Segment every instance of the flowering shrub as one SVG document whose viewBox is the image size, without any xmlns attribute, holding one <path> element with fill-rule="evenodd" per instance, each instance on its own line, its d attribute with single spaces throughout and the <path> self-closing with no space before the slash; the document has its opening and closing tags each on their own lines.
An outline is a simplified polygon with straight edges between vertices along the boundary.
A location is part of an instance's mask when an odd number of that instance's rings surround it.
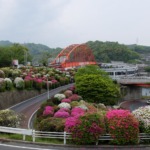
<svg viewBox="0 0 150 150">
<path fill-rule="evenodd" d="M 61 108 L 65 108 L 70 109 L 71 107 L 69 103 L 63 102 L 59 104 L 58 107 Z"/>
<path fill-rule="evenodd" d="M 6 85 L 4 79 L 2 78 L 0 78 L 0 92 L 4 92 L 5 90 Z"/>
<path fill-rule="evenodd" d="M 45 116 L 50 115 L 48 116 L 53 116 L 54 112 L 54 110 L 52 106 L 46 106 L 43 112 L 44 117 Z"/>
<path fill-rule="evenodd" d="M 73 95 L 72 91 L 70 90 L 66 90 L 64 93 L 64 94 L 66 97 L 67 98 Z"/>
<path fill-rule="evenodd" d="M 35 87 L 37 90 L 41 90 L 43 85 L 43 80 L 39 78 L 36 78 L 34 79 Z"/>
<path fill-rule="evenodd" d="M 5 78 L 5 74 L 3 70 L 0 70 L 0 78 Z"/>
<path fill-rule="evenodd" d="M 18 77 L 16 77 L 14 81 L 15 87 L 18 89 L 23 89 L 24 87 L 24 80 L 22 78 Z"/>
<path fill-rule="evenodd" d="M 71 115 L 67 112 L 65 111 L 57 111 L 54 115 L 54 117 L 59 118 L 67 118 Z"/>
<path fill-rule="evenodd" d="M 65 119 L 63 118 L 59 118 L 52 117 L 44 119 L 38 124 L 37 129 L 41 131 L 49 131 L 54 132 L 52 131 L 57 132 L 63 132 L 64 130 Z"/>
<path fill-rule="evenodd" d="M 19 127 L 21 119 L 21 116 L 16 114 L 13 110 L 5 109 L 7 110 L 0 110 L 0 126 L 13 127 Z"/>
<path fill-rule="evenodd" d="M 65 98 L 67 97 L 63 94 L 56 94 L 55 93 L 54 98 L 56 98 L 60 101 Z"/>
<path fill-rule="evenodd" d="M 61 102 L 71 103 L 70 102 L 72 101 L 70 99 L 64 98 L 66 99 L 62 99 Z"/>
<path fill-rule="evenodd" d="M 72 101 L 77 101 L 82 99 L 82 97 L 76 94 L 74 94 L 68 98 Z"/>
<path fill-rule="evenodd" d="M 140 128 L 141 132 L 143 132 L 150 133 L 150 106 L 144 106 L 146 107 L 141 107 L 137 109 L 132 112 L 134 116 L 138 119 L 140 124 Z"/>
<path fill-rule="evenodd" d="M 97 114 L 87 114 L 87 115 L 79 117 L 70 117 L 66 119 L 65 125 L 65 129 L 67 132 L 71 132 L 72 134 L 73 141 L 77 144 L 91 144 L 97 141 L 100 135 L 104 133 L 105 130 L 104 119 L 103 117 Z"/>
<path fill-rule="evenodd" d="M 78 106 L 76 106 L 85 110 L 88 110 L 88 107 L 84 104 L 82 104 Z"/>
<path fill-rule="evenodd" d="M 85 114 L 85 110 L 81 108 L 77 107 L 76 107 L 72 109 L 71 112 L 71 116 L 83 116 Z"/>
<path fill-rule="evenodd" d="M 114 140 L 113 139 L 113 143 L 118 144 L 137 144 L 138 142 L 139 124 L 137 119 L 127 110 L 111 110 L 106 113 L 106 117 L 108 128 L 108 132 L 110 133 Z"/>
<path fill-rule="evenodd" d="M 76 107 L 80 105 L 79 102 L 75 101 L 72 101 L 70 104 L 72 108 Z"/>
<path fill-rule="evenodd" d="M 7 90 L 11 90 L 12 86 L 13 86 L 12 82 L 10 78 L 6 78 L 4 79 L 6 87 Z"/>
<path fill-rule="evenodd" d="M 64 108 L 60 108 L 59 111 L 71 112 L 70 111 L 70 109 Z"/>
<path fill-rule="evenodd" d="M 27 89 L 31 89 L 33 86 L 33 80 L 31 80 L 26 78 L 24 79 L 25 85 L 26 90 Z"/>
</svg>

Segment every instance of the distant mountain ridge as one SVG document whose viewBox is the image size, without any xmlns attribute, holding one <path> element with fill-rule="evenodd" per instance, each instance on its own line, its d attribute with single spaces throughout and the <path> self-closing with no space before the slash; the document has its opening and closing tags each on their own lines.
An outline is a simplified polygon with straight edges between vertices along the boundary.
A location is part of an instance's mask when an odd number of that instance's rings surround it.
<svg viewBox="0 0 150 150">
<path fill-rule="evenodd" d="M 86 43 L 92 50 L 95 57 L 96 61 L 101 62 L 109 62 L 113 60 L 114 61 L 122 61 L 132 63 L 137 63 L 140 59 L 141 61 L 141 56 L 145 56 L 148 54 L 150 54 L 150 46 L 146 46 L 138 45 L 134 44 L 130 45 L 119 44 L 118 42 L 108 42 L 110 41 L 104 42 L 100 41 L 96 40 L 98 41 L 89 41 Z M 29 43 L 25 43 L 23 44 L 19 44 L 28 48 L 29 52 L 29 53 L 34 61 L 41 62 L 42 62 L 48 59 L 49 58 L 54 58 L 61 52 L 62 48 L 51 48 L 47 46 L 42 44 Z M 7 40 L 5 41 L 0 41 L 0 46 L 10 46 L 15 44 Z"/>
</svg>

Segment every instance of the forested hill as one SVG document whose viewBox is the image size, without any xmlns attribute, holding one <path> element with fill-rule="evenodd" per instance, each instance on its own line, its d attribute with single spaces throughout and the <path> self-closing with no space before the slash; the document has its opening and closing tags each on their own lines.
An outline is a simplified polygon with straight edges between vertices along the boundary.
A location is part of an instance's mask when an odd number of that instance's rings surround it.
<svg viewBox="0 0 150 150">
<path fill-rule="evenodd" d="M 126 45 L 120 44 L 117 42 L 111 42 L 93 41 L 88 41 L 86 44 L 91 48 L 96 59 L 96 61 L 101 62 L 120 61 L 134 63 L 138 62 L 139 59 L 140 61 L 141 55 L 150 53 L 150 46 L 132 45 Z M 23 44 L 19 44 L 28 48 L 28 49 L 33 61 L 41 62 L 42 63 L 49 58 L 54 58 L 59 54 L 62 49 L 63 48 L 49 48 L 48 46 L 41 44 L 29 43 L 25 43 Z M 9 41 L 0 41 L 0 46 L 10 46 L 15 44 Z"/>
<path fill-rule="evenodd" d="M 92 49 L 94 54 L 97 61 L 102 62 L 119 61 L 121 61 L 133 63 L 140 59 L 140 54 L 131 49 L 125 45 L 121 44 L 120 44 L 117 42 L 106 42 L 96 41 L 92 42 L 94 41 L 90 41 L 86 43 L 88 44 L 88 46 Z"/>
<path fill-rule="evenodd" d="M 143 54 L 147 54 L 150 53 L 150 46 L 146 46 L 133 44 L 134 45 L 127 45 L 128 47 L 129 48 L 136 52 Z"/>
</svg>

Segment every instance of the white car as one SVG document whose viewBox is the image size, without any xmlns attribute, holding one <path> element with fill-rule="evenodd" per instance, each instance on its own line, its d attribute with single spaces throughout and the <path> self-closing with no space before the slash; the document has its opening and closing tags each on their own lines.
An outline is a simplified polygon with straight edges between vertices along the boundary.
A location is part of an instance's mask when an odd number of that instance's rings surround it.
<svg viewBox="0 0 150 150">
<path fill-rule="evenodd" d="M 150 104 L 150 100 L 146 100 L 148 101 L 145 103 Z"/>
</svg>

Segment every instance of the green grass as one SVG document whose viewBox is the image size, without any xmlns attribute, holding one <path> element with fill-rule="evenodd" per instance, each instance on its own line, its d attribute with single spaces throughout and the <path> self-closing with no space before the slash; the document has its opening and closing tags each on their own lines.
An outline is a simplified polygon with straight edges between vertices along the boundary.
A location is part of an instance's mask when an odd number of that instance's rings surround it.
<svg viewBox="0 0 150 150">
<path fill-rule="evenodd" d="M 43 138 L 36 138 L 36 140 L 34 141 L 41 143 L 46 143 L 49 144 L 47 143 L 52 144 L 63 144 L 63 139 L 57 139 Z M 0 138 L 3 139 L 8 139 L 19 140 L 23 140 L 23 135 L 17 134 L 12 134 L 0 133 Z M 26 136 L 26 137 L 25 141 L 32 142 L 32 137 L 30 136 Z M 67 141 L 69 141 L 68 139 Z"/>
</svg>

